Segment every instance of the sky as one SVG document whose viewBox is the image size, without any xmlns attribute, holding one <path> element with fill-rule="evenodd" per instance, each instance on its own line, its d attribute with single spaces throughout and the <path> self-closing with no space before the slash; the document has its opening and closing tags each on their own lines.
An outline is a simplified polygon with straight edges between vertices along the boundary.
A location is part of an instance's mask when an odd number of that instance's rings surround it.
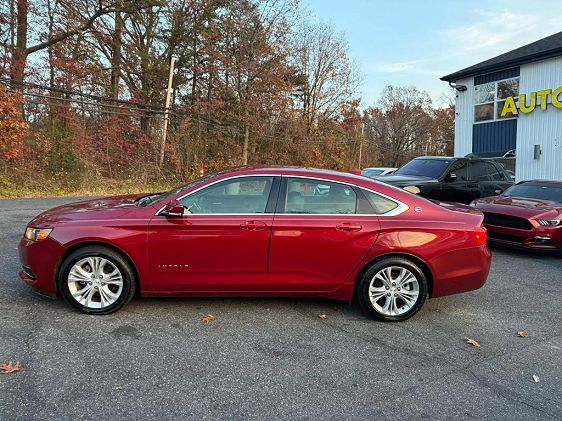
<svg viewBox="0 0 562 421">
<path fill-rule="evenodd" d="M 337 33 L 343 33 L 349 44 L 350 55 L 359 65 L 363 81 L 358 94 L 362 99 L 362 107 L 373 106 L 376 102 L 386 85 L 415 86 L 429 93 L 435 106 L 445 106 L 444 97 L 448 91 L 448 83 L 438 80 L 443 76 L 537 40 L 562 30 L 562 0 L 355 0 L 301 0 L 303 8 L 309 16 L 331 24 Z"/>
</svg>

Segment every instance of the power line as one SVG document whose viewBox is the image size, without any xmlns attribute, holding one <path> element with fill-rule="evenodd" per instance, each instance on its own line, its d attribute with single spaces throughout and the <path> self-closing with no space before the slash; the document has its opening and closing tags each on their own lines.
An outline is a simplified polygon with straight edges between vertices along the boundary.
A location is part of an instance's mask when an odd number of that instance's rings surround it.
<svg viewBox="0 0 562 421">
<path fill-rule="evenodd" d="M 126 104 L 134 105 L 148 109 L 155 110 L 164 111 L 164 108 L 138 102 L 128 100 L 124 100 L 107 97 L 70 90 L 59 88 L 28 82 L 18 81 L 8 78 L 0 78 L 0 82 L 4 82 L 6 84 L 14 84 L 29 87 L 48 90 L 65 94 L 85 97 L 102 101 L 112 102 Z"/>
<path fill-rule="evenodd" d="M 41 105 L 47 107 L 55 107 L 59 108 L 72 109 L 84 112 L 104 114 L 120 115 L 139 118 L 145 117 L 144 116 L 136 114 L 118 112 L 114 111 L 97 110 L 87 109 L 81 107 L 64 104 L 46 104 L 42 102 L 30 100 L 26 100 L 26 103 L 37 105 Z"/>
<path fill-rule="evenodd" d="M 125 107 L 113 104 L 105 104 L 97 102 L 90 102 L 71 98 L 57 97 L 30 92 L 22 92 L 24 96 L 29 96 L 69 103 L 63 104 L 44 103 L 27 99 L 26 102 L 31 104 L 56 107 L 76 110 L 93 114 L 102 114 L 119 115 L 138 118 L 146 117 L 150 118 L 165 114 L 165 108 L 143 103 L 100 96 L 33 83 L 16 81 L 8 78 L 0 78 L 0 82 L 7 84 L 17 84 L 23 86 L 87 98 L 119 104 L 130 105 L 130 107 Z M 171 111 L 169 115 L 177 118 L 188 117 L 202 123 L 207 127 L 215 127 L 228 130 L 239 136 L 244 136 L 237 125 L 225 123 L 204 117 L 197 113 L 188 111 Z M 274 142 L 289 142 L 307 144 L 329 144 L 328 140 L 314 140 L 307 138 L 299 140 L 289 135 L 282 136 L 262 133 L 259 137 L 272 140 Z M 375 146 L 380 150 L 396 154 L 396 151 L 366 137 L 367 143 Z M 103 110 L 73 106 L 71 103 L 75 103 L 90 106 L 132 111 L 142 113 L 138 114 L 130 112 Z M 332 142 L 336 145 L 356 144 L 360 141 L 356 139 L 339 139 Z M 410 156 L 418 156 L 416 152 L 405 150 L 400 152 Z M 151 112 L 153 115 L 143 115 Z"/>
<path fill-rule="evenodd" d="M 130 107 L 124 107 L 116 105 L 106 104 L 101 104 L 85 101 L 74 99 L 55 97 L 47 95 L 43 95 L 30 92 L 24 92 L 23 94 L 26 96 L 30 96 L 37 97 L 59 101 L 63 101 L 72 103 L 76 103 L 88 105 L 100 106 L 106 108 L 114 108 L 122 110 L 137 111 L 146 113 L 149 112 L 153 113 L 155 115 L 160 115 L 164 112 L 156 112 Z M 51 102 L 47 105 L 53 105 Z"/>
<path fill-rule="evenodd" d="M 0 78 L 0 82 L 7 84 L 14 84 L 61 93 L 69 95 L 75 95 L 98 100 L 132 105 L 137 108 L 133 111 L 138 111 L 144 113 L 153 112 L 156 114 L 164 114 L 165 108 L 154 106 L 132 101 L 122 100 L 58 88 L 48 86 L 34 83 L 17 81 L 7 78 Z M 244 134 L 234 124 L 227 124 L 201 116 L 197 113 L 186 111 L 170 111 L 169 115 L 180 118 L 185 117 L 189 117 L 208 126 L 217 127 L 231 130 L 235 129 L 234 134 L 241 136 Z M 72 102 L 91 106 L 123 109 L 117 105 L 95 103 L 69 98 L 63 98 L 29 92 L 21 92 L 26 96 L 32 96 L 59 101 Z M 129 113 L 105 111 L 89 109 L 67 105 L 58 105 L 59 108 L 67 108 L 94 113 L 98 113 L 120 115 L 135 117 L 143 117 L 138 115 Z M 279 136 L 273 135 L 261 134 L 260 137 L 270 139 L 274 141 L 284 141 L 301 142 L 287 135 L 284 140 Z M 326 140 L 320 140 L 316 141 L 309 139 L 301 141 L 304 143 L 314 143 L 325 144 Z M 338 140 L 333 143 L 340 144 L 354 143 L 355 140 Z M 48 105 L 33 101 L 27 100 L 27 102 L 37 105 Z M 58 106 L 51 103 L 50 106 Z"/>
</svg>

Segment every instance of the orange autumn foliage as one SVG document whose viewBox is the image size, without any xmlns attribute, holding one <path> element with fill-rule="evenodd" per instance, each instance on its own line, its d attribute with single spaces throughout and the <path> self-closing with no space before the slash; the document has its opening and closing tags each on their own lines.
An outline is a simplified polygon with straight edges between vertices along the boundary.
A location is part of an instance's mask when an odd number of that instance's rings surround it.
<svg viewBox="0 0 562 421">
<path fill-rule="evenodd" d="M 5 160 L 14 160 L 21 156 L 23 148 L 23 138 L 27 130 L 27 124 L 22 120 L 20 104 L 15 95 L 6 91 L 4 87 L 0 84 L 0 156 Z"/>
</svg>

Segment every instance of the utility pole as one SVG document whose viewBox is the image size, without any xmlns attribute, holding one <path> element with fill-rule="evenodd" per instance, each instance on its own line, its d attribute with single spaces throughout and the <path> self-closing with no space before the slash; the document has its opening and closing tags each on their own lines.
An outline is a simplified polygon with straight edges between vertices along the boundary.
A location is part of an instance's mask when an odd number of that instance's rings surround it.
<svg viewBox="0 0 562 421">
<path fill-rule="evenodd" d="M 361 169 L 362 161 L 362 153 L 363 145 L 364 129 L 364 125 L 362 121 L 361 123 L 361 136 L 359 142 L 360 142 L 359 149 L 359 157 L 358 168 Z"/>
<path fill-rule="evenodd" d="M 160 167 L 163 165 L 167 135 L 169 123 L 169 115 L 170 101 L 172 90 L 173 75 L 175 64 L 175 57 L 171 57 L 169 74 L 167 90 L 166 94 L 165 107 L 162 135 L 159 162 Z"/>
</svg>

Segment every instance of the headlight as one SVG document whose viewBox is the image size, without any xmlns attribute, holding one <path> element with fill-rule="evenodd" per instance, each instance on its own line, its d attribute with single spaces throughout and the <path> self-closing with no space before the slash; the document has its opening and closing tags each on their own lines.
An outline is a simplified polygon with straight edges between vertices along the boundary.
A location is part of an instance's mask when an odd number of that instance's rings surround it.
<svg viewBox="0 0 562 421">
<path fill-rule="evenodd" d="M 407 186 L 403 188 L 404 190 L 414 194 L 419 194 L 421 190 L 418 187 L 414 186 Z"/>
<path fill-rule="evenodd" d="M 52 230 L 52 229 L 39 228 L 27 227 L 25 233 L 24 237 L 29 240 L 36 241 L 41 241 L 47 238 Z"/>
<path fill-rule="evenodd" d="M 546 220 L 538 219 L 537 221 L 540 225 L 545 226 L 561 226 L 562 224 L 562 220 L 557 220 L 559 219 L 553 220 Z"/>
</svg>

